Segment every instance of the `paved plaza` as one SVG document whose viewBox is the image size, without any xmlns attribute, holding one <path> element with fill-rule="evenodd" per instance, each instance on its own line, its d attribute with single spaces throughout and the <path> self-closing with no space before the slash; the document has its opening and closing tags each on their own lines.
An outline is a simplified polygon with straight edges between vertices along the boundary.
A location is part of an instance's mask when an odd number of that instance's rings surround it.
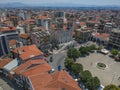
<svg viewBox="0 0 120 90">
<path fill-rule="evenodd" d="M 106 85 L 111 84 L 111 83 L 116 85 L 120 85 L 120 77 L 119 79 L 120 75 L 120 62 L 113 61 L 115 60 L 111 58 L 107 55 L 106 55 L 99 53 L 94 53 L 90 54 L 91 55 L 84 57 L 80 57 L 79 60 L 78 58 L 76 62 L 81 63 L 83 65 L 84 69 L 84 70 L 88 70 L 91 71 L 92 75 L 94 76 L 98 76 L 101 82 L 101 84 L 105 86 Z M 107 68 L 104 70 L 100 69 L 99 70 L 96 66 L 98 62 L 99 62 L 103 63 L 107 65 Z"/>
</svg>

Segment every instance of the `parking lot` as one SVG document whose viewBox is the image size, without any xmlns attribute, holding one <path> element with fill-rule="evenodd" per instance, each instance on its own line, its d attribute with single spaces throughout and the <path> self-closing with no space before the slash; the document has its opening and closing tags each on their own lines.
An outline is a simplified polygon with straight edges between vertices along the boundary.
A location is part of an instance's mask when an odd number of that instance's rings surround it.
<svg viewBox="0 0 120 90">
<path fill-rule="evenodd" d="M 87 70 L 91 71 L 92 75 L 94 76 L 98 76 L 98 77 L 100 80 L 102 85 L 104 85 L 104 86 L 113 83 L 111 84 L 120 85 L 120 62 L 113 61 L 115 60 L 111 58 L 107 55 L 106 55 L 99 53 L 93 53 L 91 54 L 90 55 L 85 57 L 80 57 L 79 60 L 78 58 L 76 62 L 81 63 L 83 66 L 85 70 Z M 100 62 L 106 64 L 106 66 L 107 66 L 105 70 L 99 69 L 97 67 L 97 63 Z"/>
</svg>

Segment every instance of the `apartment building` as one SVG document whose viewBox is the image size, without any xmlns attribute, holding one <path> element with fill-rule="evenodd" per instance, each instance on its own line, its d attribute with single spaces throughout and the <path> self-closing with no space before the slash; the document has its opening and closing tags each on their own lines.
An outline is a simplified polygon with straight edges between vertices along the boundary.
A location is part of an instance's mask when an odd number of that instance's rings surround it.
<svg viewBox="0 0 120 90">
<path fill-rule="evenodd" d="M 12 40 L 17 40 L 18 41 L 19 40 L 19 36 L 18 32 L 17 32 L 15 27 L 4 27 L 0 29 L 0 56 L 8 54 L 10 51 L 9 41 Z"/>
<path fill-rule="evenodd" d="M 16 16 L 11 16 L 10 19 L 15 27 L 16 26 L 18 25 L 18 17 Z"/>
<path fill-rule="evenodd" d="M 120 30 L 116 29 L 113 29 L 110 34 L 109 43 L 111 45 L 116 48 L 120 49 Z"/>
<path fill-rule="evenodd" d="M 47 32 L 50 26 L 50 18 L 49 18 L 46 16 L 37 16 L 35 20 L 35 22 L 37 26 L 41 26 L 45 28 L 46 30 Z"/>
<path fill-rule="evenodd" d="M 81 29 L 77 29 L 75 32 L 76 35 L 75 36 L 76 41 L 80 43 L 86 42 L 90 40 L 92 35 L 92 29 L 90 28 L 79 28 Z"/>
<path fill-rule="evenodd" d="M 47 53 L 50 48 L 50 34 L 45 31 L 39 30 L 41 31 L 34 32 L 32 33 L 31 38 L 33 44 L 34 44 L 41 50 L 45 53 Z"/>
</svg>

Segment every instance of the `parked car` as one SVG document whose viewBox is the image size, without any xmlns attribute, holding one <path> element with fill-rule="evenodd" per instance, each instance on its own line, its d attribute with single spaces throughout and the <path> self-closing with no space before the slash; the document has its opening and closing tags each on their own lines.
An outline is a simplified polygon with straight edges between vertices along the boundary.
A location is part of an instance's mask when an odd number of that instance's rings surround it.
<svg viewBox="0 0 120 90">
<path fill-rule="evenodd" d="M 109 51 L 105 49 L 101 49 L 101 53 L 105 54 L 106 56 L 109 52 Z"/>
<path fill-rule="evenodd" d="M 115 57 L 115 56 L 111 54 L 108 56 L 114 59 Z"/>
<path fill-rule="evenodd" d="M 101 84 L 98 89 L 99 90 L 103 90 L 104 88 L 105 87 Z"/>
<path fill-rule="evenodd" d="M 115 59 L 115 61 L 120 61 L 120 57 L 116 56 Z"/>
<path fill-rule="evenodd" d="M 48 57 L 50 55 L 48 54 L 44 54 L 45 57 Z"/>
</svg>

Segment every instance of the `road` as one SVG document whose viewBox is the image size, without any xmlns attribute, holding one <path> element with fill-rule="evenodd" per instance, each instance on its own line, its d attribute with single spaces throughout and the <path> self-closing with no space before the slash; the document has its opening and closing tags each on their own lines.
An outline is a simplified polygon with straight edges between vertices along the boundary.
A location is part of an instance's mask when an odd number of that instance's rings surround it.
<svg viewBox="0 0 120 90">
<path fill-rule="evenodd" d="M 53 69 L 58 70 L 58 66 L 62 66 L 62 69 L 64 69 L 64 61 L 67 56 L 67 51 L 66 47 L 74 44 L 76 49 L 77 49 L 81 46 L 84 45 L 82 46 L 88 45 L 92 45 L 93 43 L 94 42 L 89 42 L 82 44 L 78 44 L 74 41 L 72 41 L 70 42 L 65 44 L 61 49 L 57 50 L 53 50 L 53 55 L 50 55 L 50 56 L 46 58 L 48 62 L 49 60 L 50 62 L 50 57 L 52 56 L 53 57 L 53 61 L 48 63 L 52 66 Z"/>
<path fill-rule="evenodd" d="M 66 56 L 66 51 L 61 51 L 58 53 L 54 53 L 56 54 L 50 55 L 50 56 L 46 58 L 48 62 L 49 61 L 50 61 L 50 57 L 52 56 L 53 57 L 53 61 L 52 62 L 49 62 L 49 63 L 53 69 L 54 67 L 55 70 L 59 70 L 58 69 L 59 64 L 62 68 L 63 70 L 64 68 L 64 61 L 67 55 Z"/>
</svg>

